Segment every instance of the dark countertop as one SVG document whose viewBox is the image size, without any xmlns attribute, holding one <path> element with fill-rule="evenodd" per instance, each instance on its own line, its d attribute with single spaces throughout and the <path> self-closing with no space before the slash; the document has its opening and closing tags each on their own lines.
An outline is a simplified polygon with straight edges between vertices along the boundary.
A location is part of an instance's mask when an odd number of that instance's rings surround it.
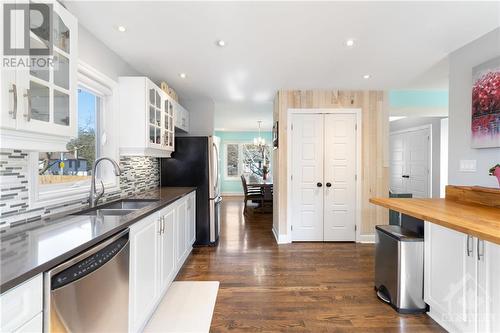
<svg viewBox="0 0 500 333">
<path fill-rule="evenodd" d="M 0 293 L 3 293 L 9 289 L 16 286 L 42 272 L 49 270 L 81 252 L 86 250 L 109 237 L 114 235 L 127 228 L 134 223 L 192 192 L 197 189 L 190 187 L 162 187 L 155 190 L 146 192 L 122 199 L 156 199 L 148 206 L 123 216 L 106 216 L 102 217 L 81 215 L 70 215 L 82 210 L 75 210 L 30 223 L 21 227 L 10 228 L 1 235 L 0 242 L 1 253 L 0 266 Z"/>
</svg>

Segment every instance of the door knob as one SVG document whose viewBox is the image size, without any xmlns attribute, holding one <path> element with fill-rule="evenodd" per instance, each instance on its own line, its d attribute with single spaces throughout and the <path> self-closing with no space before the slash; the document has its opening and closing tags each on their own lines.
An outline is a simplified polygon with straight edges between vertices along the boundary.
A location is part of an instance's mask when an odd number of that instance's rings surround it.
<svg viewBox="0 0 500 333">
<path fill-rule="evenodd" d="M 317 187 L 322 187 L 322 183 L 320 182 L 318 182 L 317 185 Z"/>
<path fill-rule="evenodd" d="M 330 187 L 333 185 L 329 182 L 327 182 L 326 185 L 326 187 Z"/>
</svg>

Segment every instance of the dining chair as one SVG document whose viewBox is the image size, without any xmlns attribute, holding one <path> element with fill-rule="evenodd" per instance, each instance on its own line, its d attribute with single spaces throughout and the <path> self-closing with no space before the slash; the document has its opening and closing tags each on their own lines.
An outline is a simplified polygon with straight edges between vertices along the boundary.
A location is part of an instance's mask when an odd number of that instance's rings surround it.
<svg viewBox="0 0 500 333">
<path fill-rule="evenodd" d="M 247 210 L 247 205 L 248 201 L 260 201 L 261 205 L 262 207 L 264 203 L 264 194 L 263 194 L 261 189 L 259 188 L 249 188 L 247 184 L 246 179 L 243 174 L 242 176 L 241 174 L 241 179 L 244 192 L 244 214 L 246 214 Z"/>
</svg>

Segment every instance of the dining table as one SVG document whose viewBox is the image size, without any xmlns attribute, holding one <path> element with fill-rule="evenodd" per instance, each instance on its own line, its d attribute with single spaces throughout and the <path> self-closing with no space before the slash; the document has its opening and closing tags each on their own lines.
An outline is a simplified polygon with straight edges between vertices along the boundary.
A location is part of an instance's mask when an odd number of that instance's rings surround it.
<svg viewBox="0 0 500 333">
<path fill-rule="evenodd" d="M 271 176 L 269 175 L 264 179 L 260 176 L 252 174 L 248 175 L 244 175 L 247 183 L 248 188 L 259 188 L 261 189 L 264 196 L 264 201 L 272 201 L 273 197 L 273 180 Z"/>
</svg>

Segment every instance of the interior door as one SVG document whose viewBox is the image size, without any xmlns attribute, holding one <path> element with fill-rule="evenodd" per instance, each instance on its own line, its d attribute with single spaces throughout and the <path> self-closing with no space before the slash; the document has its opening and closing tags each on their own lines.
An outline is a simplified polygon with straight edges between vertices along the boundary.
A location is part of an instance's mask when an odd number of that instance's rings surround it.
<svg viewBox="0 0 500 333">
<path fill-rule="evenodd" d="M 294 241 L 323 241 L 323 172 L 324 138 L 323 133 L 324 131 L 323 114 L 292 114 L 292 120 L 291 137 L 292 141 L 291 158 L 292 163 L 291 178 L 291 201 L 292 207 L 291 212 L 293 217 L 292 230 L 292 237 Z"/>
<path fill-rule="evenodd" d="M 324 183 L 324 241 L 355 241 L 356 237 L 356 231 L 355 227 L 356 221 L 356 114 L 326 114 L 324 117 Z"/>
<path fill-rule="evenodd" d="M 407 193 L 412 193 L 413 197 L 426 198 L 430 197 L 429 180 L 429 166 L 430 152 L 429 148 L 430 136 L 430 132 L 428 128 L 409 132 L 406 135 L 405 152 L 406 150 L 406 162 L 405 171 L 407 178 L 405 178 L 407 183 L 406 188 Z"/>
<path fill-rule="evenodd" d="M 402 133 L 398 133 L 396 134 L 391 134 L 390 137 L 390 190 L 394 193 L 406 193 L 406 182 L 404 177 L 405 163 L 405 135 Z"/>
<path fill-rule="evenodd" d="M 422 129 L 410 130 L 403 132 L 394 133 L 390 135 L 390 188 L 393 193 L 410 193 L 415 197 L 425 198 L 430 197 L 430 176 L 429 163 L 431 151 L 430 148 L 430 130 L 427 128 Z"/>
</svg>

